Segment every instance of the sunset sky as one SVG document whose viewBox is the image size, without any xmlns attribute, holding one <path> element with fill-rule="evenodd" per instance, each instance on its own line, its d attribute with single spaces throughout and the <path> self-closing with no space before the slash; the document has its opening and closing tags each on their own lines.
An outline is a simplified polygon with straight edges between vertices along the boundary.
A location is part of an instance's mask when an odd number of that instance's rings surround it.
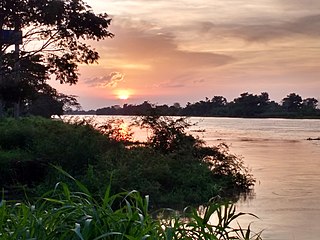
<svg viewBox="0 0 320 240">
<path fill-rule="evenodd" d="M 86 0 L 96 13 L 107 12 L 113 19 L 110 29 L 116 36 L 112 39 L 91 43 L 99 52 L 101 56 L 98 64 L 80 67 L 80 80 L 76 86 L 55 86 L 64 93 L 79 95 L 79 101 L 85 110 L 126 103 L 141 103 L 146 100 L 158 104 L 172 104 L 179 101 L 183 105 L 218 95 L 225 96 L 229 102 L 244 92 L 259 94 L 265 91 L 269 93 L 272 100 L 279 101 L 291 92 L 299 93 L 303 98 L 310 97 L 320 98 L 320 0 L 259 0 L 255 1 L 237 0 Z"/>
</svg>

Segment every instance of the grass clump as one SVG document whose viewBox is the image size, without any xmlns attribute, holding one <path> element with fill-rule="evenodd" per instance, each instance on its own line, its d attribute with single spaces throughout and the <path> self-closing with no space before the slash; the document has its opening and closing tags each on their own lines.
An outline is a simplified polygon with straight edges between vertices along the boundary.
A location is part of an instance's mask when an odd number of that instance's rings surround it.
<svg viewBox="0 0 320 240">
<path fill-rule="evenodd" d="M 0 239 L 40 239 L 96 240 L 100 239 L 109 240 L 125 239 L 129 240 L 142 239 L 172 240 L 177 239 L 242 239 L 246 240 L 253 239 L 261 239 L 260 234 L 255 234 L 248 228 L 244 229 L 239 226 L 233 227 L 232 223 L 245 213 L 236 213 L 234 205 L 226 204 L 222 205 L 216 204 L 210 204 L 202 215 L 192 207 L 180 214 L 172 210 L 165 210 L 170 215 L 159 219 L 152 217 L 149 208 L 149 196 L 143 197 L 136 191 L 118 193 L 114 195 L 110 194 L 110 184 L 106 189 L 104 195 L 98 198 L 94 197 L 84 185 L 63 171 L 58 170 L 73 181 L 77 187 L 77 191 L 71 191 L 67 183 L 59 182 L 52 191 L 48 192 L 34 202 L 8 202 L 3 199 L 0 203 Z M 217 216 L 217 220 L 212 224 L 213 215 Z"/>
</svg>

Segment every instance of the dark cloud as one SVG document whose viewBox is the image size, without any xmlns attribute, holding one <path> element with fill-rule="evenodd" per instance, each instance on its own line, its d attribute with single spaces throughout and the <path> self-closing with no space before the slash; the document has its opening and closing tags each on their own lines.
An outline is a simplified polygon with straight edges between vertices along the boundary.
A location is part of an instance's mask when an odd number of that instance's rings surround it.
<svg viewBox="0 0 320 240">
<path fill-rule="evenodd" d="M 129 23 L 128 20 L 122 19 L 116 19 L 114 27 L 114 32 L 116 36 L 113 42 L 109 42 L 108 44 L 111 48 L 111 50 L 117 54 L 119 58 L 129 61 L 133 61 L 137 63 L 141 62 L 148 63 L 155 68 L 169 67 L 178 66 L 182 68 L 209 66 L 214 67 L 224 65 L 234 61 L 232 57 L 227 55 L 209 52 L 195 52 L 187 51 L 178 48 L 178 45 L 175 36 L 171 33 L 161 29 L 154 29 L 149 26 L 148 29 L 144 23 Z"/>
<path fill-rule="evenodd" d="M 153 85 L 157 88 L 183 88 L 187 85 L 180 82 L 168 81 L 167 82 L 163 82 L 159 84 L 157 84 Z"/>
<path fill-rule="evenodd" d="M 169 81 L 162 82 L 158 84 L 155 85 L 155 87 L 166 88 L 178 88 L 191 87 L 197 85 L 202 84 L 206 82 L 206 80 L 202 78 L 198 78 L 198 74 L 194 74 L 190 73 L 188 74 L 182 74 L 174 78 Z"/>
<path fill-rule="evenodd" d="M 124 79 L 125 74 L 118 72 L 112 72 L 107 76 L 103 76 L 91 78 L 84 81 L 86 85 L 97 87 L 110 87 L 112 88 L 117 86 L 120 81 L 121 83 Z"/>
<path fill-rule="evenodd" d="M 206 80 L 204 79 L 197 79 L 193 81 L 193 83 L 197 84 L 201 83 L 199 84 L 206 82 Z"/>
<path fill-rule="evenodd" d="M 205 22 L 201 22 L 200 25 L 200 31 L 205 33 L 210 31 L 211 30 L 216 27 L 216 24 L 215 24 L 211 22 L 207 21 Z"/>
<path fill-rule="evenodd" d="M 298 18 L 294 20 L 288 20 L 269 22 L 261 22 L 245 24 L 222 24 L 218 25 L 208 22 L 203 22 L 199 23 L 200 28 L 199 28 L 202 34 L 211 34 L 213 37 L 218 36 L 233 37 L 245 39 L 246 41 L 259 42 L 270 41 L 275 39 L 284 38 L 300 37 L 304 36 L 309 37 L 320 37 L 320 14 L 318 15 L 312 15 Z"/>
<path fill-rule="evenodd" d="M 288 10 L 297 10 L 301 11 L 302 10 L 308 11 L 313 11 L 320 8 L 320 1 L 318 0 L 276 0 L 275 3 L 280 7 L 283 9 Z"/>
<path fill-rule="evenodd" d="M 291 32 L 296 33 L 302 34 L 310 36 L 316 36 L 316 37 L 320 36 L 320 14 L 316 15 L 314 15 L 303 17 L 299 19 L 296 21 L 284 25 L 284 27 L 290 30 Z"/>
</svg>

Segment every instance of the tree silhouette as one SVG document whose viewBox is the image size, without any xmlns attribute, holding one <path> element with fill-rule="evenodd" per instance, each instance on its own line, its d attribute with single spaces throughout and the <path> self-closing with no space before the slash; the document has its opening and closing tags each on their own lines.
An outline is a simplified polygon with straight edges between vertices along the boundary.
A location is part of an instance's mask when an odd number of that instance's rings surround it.
<svg viewBox="0 0 320 240">
<path fill-rule="evenodd" d="M 302 107 L 303 113 L 308 115 L 312 115 L 316 114 L 317 110 L 318 102 L 318 100 L 314 98 L 308 98 L 304 99 L 302 103 Z"/>
<path fill-rule="evenodd" d="M 294 93 L 290 93 L 287 97 L 283 98 L 282 102 L 282 106 L 286 111 L 291 112 L 297 112 L 301 109 L 302 103 L 302 99 L 300 95 Z"/>
<path fill-rule="evenodd" d="M 301 98 L 298 94 L 292 93 L 288 95 L 283 100 L 281 104 L 270 100 L 268 92 L 263 92 L 258 95 L 246 92 L 239 95 L 241 96 L 228 103 L 226 98 L 222 96 L 215 96 L 210 100 L 209 98 L 193 103 L 188 102 L 185 107 L 178 106 L 181 104 L 175 103 L 171 106 L 165 105 L 157 105 L 151 104 L 147 101 L 137 105 L 125 104 L 121 108 L 120 106 L 106 107 L 98 109 L 93 113 L 100 115 L 148 115 L 152 112 L 158 116 L 208 116 L 241 117 L 293 117 L 320 117 L 320 109 L 317 108 L 318 104 L 318 100 L 314 98 L 307 98 L 303 100 Z M 92 110 L 88 112 L 78 111 L 74 114 L 92 114 Z"/>
<path fill-rule="evenodd" d="M 235 98 L 231 104 L 230 105 L 230 110 L 234 115 L 239 116 L 245 116 L 250 117 L 255 116 L 264 112 L 269 103 L 269 97 L 268 93 L 264 92 L 260 95 L 256 95 L 250 94 L 247 91 L 246 93 L 242 93 L 239 98 Z"/>
<path fill-rule="evenodd" d="M 35 92 L 40 92 L 45 93 L 46 83 L 52 76 L 61 83 L 76 84 L 78 80 L 78 64 L 91 64 L 97 62 L 99 55 L 97 51 L 88 44 L 86 40 L 100 40 L 114 36 L 108 30 L 111 20 L 107 14 L 95 14 L 89 6 L 80 0 L 2 0 L 0 3 L 0 29 L 21 29 L 23 33 L 22 36 L 23 43 L 20 47 L 20 53 L 18 58 L 15 56 L 16 52 L 12 51 L 11 43 L 0 40 L 0 100 L 8 105 L 13 100 L 23 102 L 32 100 Z M 11 91 L 15 97 L 8 102 L 3 92 Z M 14 81 L 17 77 L 17 58 L 19 67 L 19 81 Z M 30 90 L 34 92 L 29 96 Z"/>
<path fill-rule="evenodd" d="M 318 105 L 318 100 L 314 98 L 307 98 L 303 100 L 303 106 L 313 109 L 316 109 Z"/>
</svg>

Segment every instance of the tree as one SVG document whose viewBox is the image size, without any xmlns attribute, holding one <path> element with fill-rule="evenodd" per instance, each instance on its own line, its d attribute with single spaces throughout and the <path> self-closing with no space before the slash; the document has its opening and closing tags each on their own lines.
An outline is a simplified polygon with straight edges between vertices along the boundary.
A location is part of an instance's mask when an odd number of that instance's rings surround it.
<svg viewBox="0 0 320 240">
<path fill-rule="evenodd" d="M 111 20 L 107 14 L 95 14 L 90 7 L 81 0 L 2 0 L 0 3 L 0 29 L 13 30 L 22 29 L 22 43 L 19 54 L 17 58 L 17 51 L 13 51 L 10 43 L 0 40 L 0 100 L 2 100 L 3 104 L 9 106 L 13 101 L 18 101 L 23 105 L 27 101 L 31 101 L 38 92 L 45 94 L 46 90 L 47 82 L 52 76 L 61 83 L 76 84 L 78 80 L 78 64 L 91 64 L 96 62 L 99 58 L 98 52 L 87 43 L 87 40 L 100 40 L 114 36 L 108 30 Z M 11 100 L 5 95 L 6 91 L 11 93 Z"/>
<path fill-rule="evenodd" d="M 304 106 L 312 109 L 316 109 L 318 104 L 318 100 L 314 98 L 307 98 L 303 100 L 303 104 Z"/>
<path fill-rule="evenodd" d="M 175 102 L 172 106 L 175 108 L 180 109 L 181 107 L 180 103 L 179 102 Z"/>
<path fill-rule="evenodd" d="M 316 113 L 317 112 L 318 100 L 314 98 L 307 98 L 303 100 L 302 105 L 302 109 L 304 113 L 305 114 L 312 115 Z"/>
<path fill-rule="evenodd" d="M 302 103 L 302 99 L 300 95 L 294 93 L 290 93 L 287 97 L 283 98 L 282 102 L 282 106 L 286 111 L 291 112 L 297 112 L 301 109 Z"/>
<path fill-rule="evenodd" d="M 269 94 L 266 92 L 262 92 L 258 97 L 260 101 L 259 100 L 260 106 L 266 107 L 264 106 L 266 106 L 270 103 Z"/>
<path fill-rule="evenodd" d="M 226 106 L 227 102 L 227 99 L 225 97 L 221 96 L 214 96 L 211 101 L 213 106 L 216 107 L 222 107 Z"/>
<path fill-rule="evenodd" d="M 219 116 L 225 116 L 227 111 L 227 109 L 226 107 L 228 103 L 226 98 L 222 96 L 215 96 L 211 99 L 210 106 L 210 115 Z"/>
<path fill-rule="evenodd" d="M 57 100 L 52 96 L 44 94 L 40 94 L 33 102 L 33 103 L 28 110 L 28 114 L 29 113 L 33 115 L 40 116 L 47 118 L 49 118 L 53 115 L 62 115 L 63 113 L 63 102 L 61 102 Z"/>
<path fill-rule="evenodd" d="M 266 109 L 269 103 L 269 97 L 268 93 L 264 92 L 260 95 L 256 95 L 250 94 L 247 91 L 246 93 L 242 93 L 239 98 L 234 99 L 230 107 L 234 115 L 239 116 L 245 116 L 249 117 L 256 116 L 263 113 Z"/>
</svg>

